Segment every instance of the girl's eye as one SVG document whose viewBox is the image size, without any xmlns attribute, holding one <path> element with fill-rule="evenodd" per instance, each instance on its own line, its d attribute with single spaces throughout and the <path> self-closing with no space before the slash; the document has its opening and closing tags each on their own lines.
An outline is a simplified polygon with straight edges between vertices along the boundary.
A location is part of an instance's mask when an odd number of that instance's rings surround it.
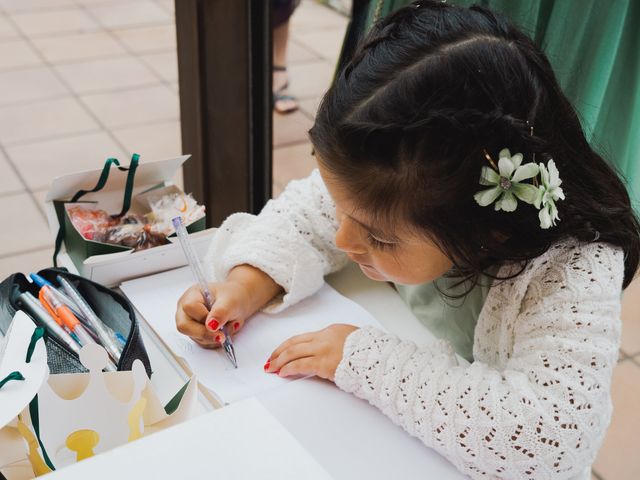
<svg viewBox="0 0 640 480">
<path fill-rule="evenodd" d="M 374 237 L 371 233 L 367 233 L 367 240 L 370 245 L 375 248 L 379 250 L 382 250 L 394 248 L 396 244 L 382 241 Z"/>
</svg>

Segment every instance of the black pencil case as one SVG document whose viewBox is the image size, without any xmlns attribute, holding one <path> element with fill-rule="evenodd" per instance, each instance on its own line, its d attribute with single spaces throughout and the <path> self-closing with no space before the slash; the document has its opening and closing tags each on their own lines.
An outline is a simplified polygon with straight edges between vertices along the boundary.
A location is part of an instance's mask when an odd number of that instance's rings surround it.
<svg viewBox="0 0 640 480">
<path fill-rule="evenodd" d="M 105 324 L 115 331 L 121 333 L 126 340 L 116 370 L 131 370 L 134 360 L 138 359 L 142 361 L 150 378 L 152 373 L 150 362 L 140 333 L 139 326 L 134 309 L 127 299 L 111 289 L 80 276 L 69 273 L 66 269 L 46 268 L 37 274 L 57 286 L 57 275 L 61 276 L 73 284 L 101 320 Z M 18 309 L 17 298 L 21 293 L 29 292 L 37 298 L 39 289 L 21 273 L 15 273 L 6 278 L 0 285 L 0 330 L 4 335 L 8 329 L 14 315 Z M 48 363 L 51 374 L 84 372 L 86 371 L 76 354 L 68 349 L 60 340 L 50 335 L 45 335 L 45 343 L 47 351 Z"/>
</svg>

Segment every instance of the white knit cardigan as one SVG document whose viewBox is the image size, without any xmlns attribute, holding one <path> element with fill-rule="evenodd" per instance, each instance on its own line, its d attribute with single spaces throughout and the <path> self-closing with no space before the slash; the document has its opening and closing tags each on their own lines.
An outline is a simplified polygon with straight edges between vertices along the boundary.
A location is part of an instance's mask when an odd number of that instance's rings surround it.
<svg viewBox="0 0 640 480">
<path fill-rule="evenodd" d="M 534 261 L 516 278 L 498 283 L 491 288 L 475 327 L 472 364 L 460 366 L 451 345 L 443 339 L 429 345 L 418 345 L 373 328 L 362 328 L 349 335 L 334 380 L 338 387 L 370 402 L 407 431 L 438 452 L 473 479 L 566 479 L 589 478 L 589 471 L 609 424 L 612 410 L 610 391 L 612 372 L 617 360 L 620 335 L 620 300 L 623 271 L 623 251 L 602 243 L 567 242 L 556 245 Z M 307 179 L 292 182 L 278 199 L 270 201 L 259 215 L 233 214 L 223 223 L 212 243 L 205 263 L 211 280 L 223 280 L 233 266 L 246 263 L 265 271 L 286 291 L 265 310 L 276 312 L 314 293 L 323 284 L 323 276 L 342 267 L 348 259 L 335 248 L 334 238 L 337 227 L 335 206 L 317 170 Z M 503 267 L 499 275 L 509 273 L 511 267 Z"/>
</svg>

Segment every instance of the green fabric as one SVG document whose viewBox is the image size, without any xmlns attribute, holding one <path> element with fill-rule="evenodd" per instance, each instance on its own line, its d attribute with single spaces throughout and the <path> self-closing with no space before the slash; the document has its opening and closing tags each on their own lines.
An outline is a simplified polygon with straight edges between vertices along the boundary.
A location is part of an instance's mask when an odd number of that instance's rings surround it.
<svg viewBox="0 0 640 480">
<path fill-rule="evenodd" d="M 167 415 L 171 415 L 176 411 L 180 404 L 190 382 L 190 380 L 185 383 L 185 384 L 174 396 L 164 407 L 164 409 Z"/>
<path fill-rule="evenodd" d="M 593 148 L 612 164 L 626 180 L 629 192 L 636 211 L 640 210 L 640 0 L 450 0 L 452 4 L 463 6 L 479 4 L 506 15 L 541 46 L 549 58 L 563 90 L 577 110 L 587 137 Z M 370 3 L 368 19 L 370 25 L 376 18 L 376 12 L 381 18 L 396 9 L 413 2 L 406 0 L 374 0 Z"/>
<path fill-rule="evenodd" d="M 0 389 L 7 383 L 11 381 L 24 381 L 25 377 L 18 371 L 14 371 L 14 372 L 9 373 L 6 377 L 1 380 L 0 381 Z"/>
<path fill-rule="evenodd" d="M 53 471 L 56 470 L 54 466 L 48 455 L 40 436 L 39 421 L 39 417 L 38 396 L 36 395 L 32 400 L 29 405 L 29 409 L 31 420 L 32 425 L 43 455 L 43 458 L 47 466 Z"/>
<path fill-rule="evenodd" d="M 27 350 L 25 362 L 30 363 L 37 343 L 39 340 L 45 337 L 45 329 L 42 327 L 36 327 L 34 331 L 30 340 L 30 343 Z"/>
<path fill-rule="evenodd" d="M 491 282 L 490 278 L 484 276 L 479 279 L 478 284 L 464 297 L 459 299 L 446 297 L 441 291 L 451 296 L 464 293 L 469 286 L 463 284 L 453 288 L 457 280 L 443 277 L 435 282 L 431 282 L 419 285 L 396 285 L 396 289 L 411 309 L 415 316 L 438 338 L 448 340 L 459 355 L 471 362 L 473 361 L 473 349 L 474 331 L 478 317 L 486 299 Z"/>
</svg>

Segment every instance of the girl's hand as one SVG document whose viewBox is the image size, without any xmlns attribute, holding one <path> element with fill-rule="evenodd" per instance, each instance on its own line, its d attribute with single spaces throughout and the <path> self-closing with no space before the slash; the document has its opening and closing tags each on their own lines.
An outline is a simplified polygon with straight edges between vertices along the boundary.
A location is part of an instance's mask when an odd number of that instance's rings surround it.
<svg viewBox="0 0 640 480">
<path fill-rule="evenodd" d="M 348 335 L 359 328 L 352 325 L 340 324 L 333 324 L 320 331 L 294 336 L 283 343 L 272 353 L 264 367 L 267 373 L 276 373 L 282 377 L 297 375 L 315 375 L 333 381 L 337 367 L 342 359 L 344 344 Z"/>
<path fill-rule="evenodd" d="M 175 317 L 178 331 L 190 337 L 203 348 L 214 348 L 220 346 L 224 341 L 225 337 L 220 329 L 227 323 L 227 333 L 235 334 L 241 330 L 246 320 L 276 296 L 282 289 L 273 279 L 260 270 L 249 265 L 241 265 L 232 269 L 225 282 L 210 283 L 209 288 L 215 300 L 211 310 L 207 309 L 204 299 L 197 285 L 190 287 L 179 299 Z"/>
<path fill-rule="evenodd" d="M 188 336 L 203 348 L 214 348 L 220 346 L 224 339 L 224 335 L 220 329 L 223 324 L 228 323 L 227 329 L 229 333 L 236 333 L 241 329 L 246 319 L 254 313 L 247 310 L 245 306 L 249 304 L 248 292 L 244 286 L 235 282 L 210 283 L 209 288 L 215 300 L 212 310 L 208 310 L 198 285 L 194 285 L 184 292 L 179 300 L 175 318 L 178 331 Z"/>
</svg>

